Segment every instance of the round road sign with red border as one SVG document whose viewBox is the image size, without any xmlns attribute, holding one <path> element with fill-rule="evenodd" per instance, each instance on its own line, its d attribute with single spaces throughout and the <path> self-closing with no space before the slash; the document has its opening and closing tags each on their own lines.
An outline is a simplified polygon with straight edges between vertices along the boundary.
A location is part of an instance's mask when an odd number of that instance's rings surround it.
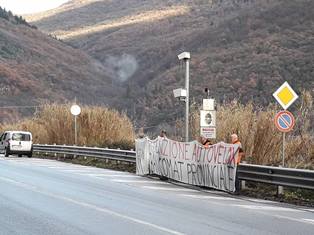
<svg viewBox="0 0 314 235">
<path fill-rule="evenodd" d="M 276 114 L 275 119 L 275 124 L 279 131 L 284 132 L 288 132 L 292 130 L 295 124 L 295 119 L 293 115 L 288 111 L 280 111 L 280 112 Z"/>
</svg>

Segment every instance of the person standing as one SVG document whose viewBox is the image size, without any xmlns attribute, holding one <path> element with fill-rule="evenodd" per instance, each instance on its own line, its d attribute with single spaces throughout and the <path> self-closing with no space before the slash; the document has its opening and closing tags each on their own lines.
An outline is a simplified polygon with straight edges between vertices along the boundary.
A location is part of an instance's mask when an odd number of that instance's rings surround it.
<svg viewBox="0 0 314 235">
<path fill-rule="evenodd" d="M 209 148 L 210 145 L 212 145 L 212 143 L 210 139 L 203 136 L 201 136 L 201 142 L 205 149 L 206 147 L 206 149 Z"/>
<path fill-rule="evenodd" d="M 159 137 L 163 138 L 167 138 L 166 133 L 167 135 L 166 130 L 163 129 L 163 131 L 162 129 L 159 135 Z M 167 181 L 168 179 L 168 177 L 166 176 L 161 175 L 160 174 L 159 179 L 163 181 Z"/>
<path fill-rule="evenodd" d="M 235 144 L 239 146 L 238 154 L 237 155 L 235 160 L 236 166 L 237 166 L 238 166 L 240 162 L 241 162 L 242 157 L 244 157 L 244 152 L 242 146 L 242 145 L 237 134 L 232 134 L 231 136 L 231 140 L 232 144 Z M 234 194 L 238 195 L 240 191 L 240 181 L 238 177 L 238 167 L 237 167 L 236 171 L 235 188 L 235 190 Z"/>
<path fill-rule="evenodd" d="M 244 158 L 244 152 L 242 146 L 242 145 L 237 134 L 232 134 L 231 136 L 231 140 L 232 144 L 237 144 L 239 146 L 239 150 L 238 154 L 236 158 L 236 164 L 239 165 L 239 162 L 240 164 L 242 158 Z"/>
<path fill-rule="evenodd" d="M 166 130 L 163 129 L 163 131 L 162 129 L 159 136 L 165 138 L 167 138 L 166 133 L 167 135 Z"/>
</svg>

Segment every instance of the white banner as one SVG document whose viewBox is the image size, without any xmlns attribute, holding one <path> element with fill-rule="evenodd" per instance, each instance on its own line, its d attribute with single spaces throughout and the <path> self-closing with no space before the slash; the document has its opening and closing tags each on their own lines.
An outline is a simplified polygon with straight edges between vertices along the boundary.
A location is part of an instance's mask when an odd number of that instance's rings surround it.
<svg viewBox="0 0 314 235">
<path fill-rule="evenodd" d="M 138 175 L 155 174 L 169 178 L 181 182 L 194 185 L 209 187 L 225 191 L 234 192 L 235 190 L 236 166 L 236 158 L 238 151 L 238 145 L 228 144 L 221 142 L 217 144 L 209 146 L 206 148 L 196 141 L 190 142 L 178 142 L 166 138 L 158 137 L 157 139 L 153 140 L 146 138 L 136 140 L 136 167 Z"/>
</svg>

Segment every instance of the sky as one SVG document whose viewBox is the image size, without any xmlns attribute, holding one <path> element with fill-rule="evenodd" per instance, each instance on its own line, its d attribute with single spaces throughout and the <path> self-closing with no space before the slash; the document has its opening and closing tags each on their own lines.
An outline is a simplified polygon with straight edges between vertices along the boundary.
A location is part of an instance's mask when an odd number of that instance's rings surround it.
<svg viewBox="0 0 314 235">
<path fill-rule="evenodd" d="M 10 10 L 15 14 L 26 14 L 38 12 L 47 10 L 55 8 L 62 4 L 66 2 L 68 2 L 68 0 L 0 0 L 0 5 L 1 7 L 7 9 L 5 10 Z"/>
</svg>

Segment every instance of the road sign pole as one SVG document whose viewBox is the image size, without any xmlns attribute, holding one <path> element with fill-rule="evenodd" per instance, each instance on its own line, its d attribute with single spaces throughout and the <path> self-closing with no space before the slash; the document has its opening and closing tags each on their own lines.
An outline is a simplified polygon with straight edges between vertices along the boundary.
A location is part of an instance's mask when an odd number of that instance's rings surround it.
<svg viewBox="0 0 314 235">
<path fill-rule="evenodd" d="M 71 113 L 74 117 L 74 144 L 77 145 L 77 116 L 81 113 L 81 109 L 78 105 L 74 104 L 76 105 L 72 105 L 70 111 L 71 109 Z"/>
<path fill-rule="evenodd" d="M 75 114 L 74 118 L 74 122 L 75 136 L 75 145 L 77 145 L 77 117 Z"/>
<path fill-rule="evenodd" d="M 292 114 L 289 112 L 287 110 L 292 103 L 294 103 L 297 98 L 298 100 L 298 96 L 292 88 L 288 83 L 289 82 L 284 82 L 273 94 L 274 97 L 282 107 L 285 110 L 278 113 L 275 118 L 275 124 L 278 129 L 283 132 L 282 141 L 282 167 L 284 167 L 285 161 L 285 132 L 288 132 L 292 130 L 295 123 L 295 120 Z"/>
<path fill-rule="evenodd" d="M 285 139 L 286 135 L 285 137 L 286 133 L 284 132 L 283 132 L 282 147 L 282 167 L 286 166 L 285 165 Z"/>
</svg>

